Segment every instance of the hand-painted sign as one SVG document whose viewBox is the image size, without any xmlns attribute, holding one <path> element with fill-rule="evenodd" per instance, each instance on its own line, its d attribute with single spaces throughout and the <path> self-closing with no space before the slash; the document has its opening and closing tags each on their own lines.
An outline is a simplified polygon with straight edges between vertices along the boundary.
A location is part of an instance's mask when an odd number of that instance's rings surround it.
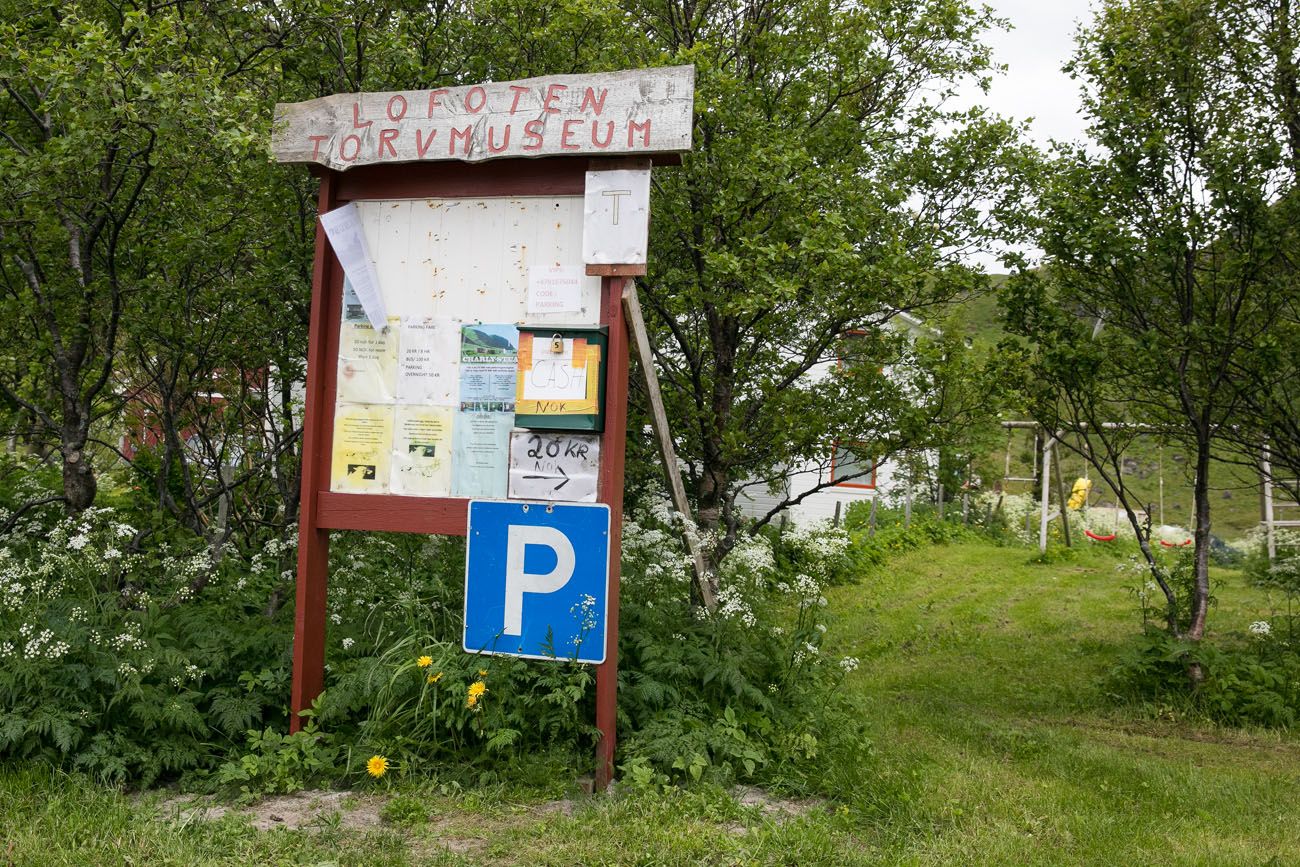
<svg viewBox="0 0 1300 867">
<path fill-rule="evenodd" d="M 466 652 L 603 663 L 606 653 L 607 584 L 610 550 L 610 511 L 608 505 L 554 505 L 473 500 L 469 505 L 463 646 Z"/>
<path fill-rule="evenodd" d="M 516 431 L 511 434 L 508 496 L 513 499 L 577 502 L 595 502 L 600 459 L 599 435 L 563 432 Z"/>
<path fill-rule="evenodd" d="M 694 66 L 682 66 L 587 75 L 561 75 L 433 90 L 340 94 L 300 103 L 277 104 L 271 149 L 278 162 L 321 164 L 339 170 L 367 164 L 446 160 L 480 161 L 489 159 L 585 154 L 601 155 L 670 153 L 690 150 L 693 118 Z"/>
</svg>

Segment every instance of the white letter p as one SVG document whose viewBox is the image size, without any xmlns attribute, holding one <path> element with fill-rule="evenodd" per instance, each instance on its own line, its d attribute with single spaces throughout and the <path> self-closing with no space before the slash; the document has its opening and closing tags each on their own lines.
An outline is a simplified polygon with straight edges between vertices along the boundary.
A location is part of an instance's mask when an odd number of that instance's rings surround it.
<svg viewBox="0 0 1300 867">
<path fill-rule="evenodd" d="M 522 606 L 524 593 L 552 593 L 565 586 L 573 575 L 575 564 L 575 554 L 572 544 L 567 536 L 552 526 L 509 525 L 507 543 L 503 634 L 522 635 Z M 524 571 L 525 550 L 528 545 L 545 545 L 555 551 L 557 561 L 555 567 L 547 574 L 531 574 Z"/>
</svg>

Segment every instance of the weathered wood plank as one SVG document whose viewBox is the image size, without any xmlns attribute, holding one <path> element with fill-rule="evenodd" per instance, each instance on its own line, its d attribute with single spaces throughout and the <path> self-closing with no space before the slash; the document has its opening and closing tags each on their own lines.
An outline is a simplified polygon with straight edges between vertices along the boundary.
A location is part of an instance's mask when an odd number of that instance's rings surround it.
<svg viewBox="0 0 1300 867">
<path fill-rule="evenodd" d="M 716 611 L 717 603 L 705 560 L 694 525 L 681 474 L 662 397 L 648 334 L 635 285 L 630 279 L 626 284 L 621 297 L 629 335 L 638 355 L 650 403 L 652 426 L 669 485 L 671 498 L 675 509 L 681 517 L 683 537 L 692 559 L 696 588 L 707 611 Z"/>
<path fill-rule="evenodd" d="M 505 82 L 429 90 L 334 95 L 301 103 L 277 104 L 271 151 L 278 162 L 321 164 L 337 170 L 372 164 L 454 160 L 476 162 L 492 159 L 589 154 L 600 155 L 678 153 L 691 148 L 694 86 L 693 65 L 597 74 L 560 75 Z"/>
</svg>

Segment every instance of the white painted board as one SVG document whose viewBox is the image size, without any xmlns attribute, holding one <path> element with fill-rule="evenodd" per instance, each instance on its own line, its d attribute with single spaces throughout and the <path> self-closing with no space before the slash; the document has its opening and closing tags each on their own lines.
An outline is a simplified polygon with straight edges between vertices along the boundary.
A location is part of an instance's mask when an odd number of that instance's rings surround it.
<svg viewBox="0 0 1300 867">
<path fill-rule="evenodd" d="M 388 310 L 402 316 L 452 318 L 465 322 L 520 323 L 547 325 L 597 325 L 600 313 L 600 278 L 581 275 L 578 311 L 528 313 L 527 300 L 531 267 L 581 266 L 583 237 L 583 198 L 579 196 L 472 198 L 446 198 L 360 201 L 356 203 L 366 241 L 376 267 L 380 289 Z"/>
</svg>

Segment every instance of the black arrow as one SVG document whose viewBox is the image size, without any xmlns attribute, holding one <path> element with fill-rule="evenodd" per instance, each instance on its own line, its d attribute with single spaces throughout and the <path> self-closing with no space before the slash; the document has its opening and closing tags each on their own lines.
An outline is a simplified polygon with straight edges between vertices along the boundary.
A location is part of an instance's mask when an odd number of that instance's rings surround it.
<svg viewBox="0 0 1300 867">
<path fill-rule="evenodd" d="M 565 486 L 571 480 L 561 466 L 556 469 L 563 479 L 553 490 L 558 490 Z M 528 475 L 522 476 L 525 480 L 548 479 L 553 479 L 557 476 L 550 474 L 541 474 L 537 475 Z"/>
</svg>

